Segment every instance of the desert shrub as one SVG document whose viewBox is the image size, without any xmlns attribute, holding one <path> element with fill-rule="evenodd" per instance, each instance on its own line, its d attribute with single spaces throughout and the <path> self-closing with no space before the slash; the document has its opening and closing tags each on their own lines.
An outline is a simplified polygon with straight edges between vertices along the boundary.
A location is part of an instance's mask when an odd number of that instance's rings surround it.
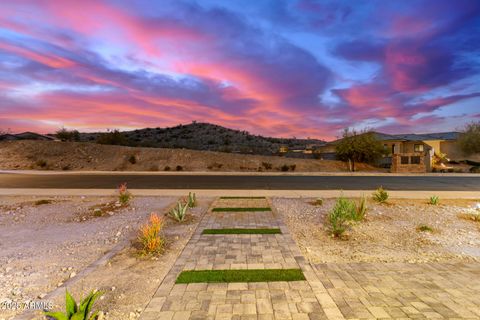
<svg viewBox="0 0 480 320">
<path fill-rule="evenodd" d="M 148 254 L 152 254 L 160 252 L 163 250 L 165 242 L 162 232 L 164 225 L 165 221 L 155 213 L 151 213 L 148 222 L 142 226 L 141 226 L 138 238 L 142 246 L 143 253 Z"/>
<path fill-rule="evenodd" d="M 118 130 L 115 130 L 103 133 L 102 133 L 97 137 L 96 141 L 98 144 L 113 145 L 130 145 L 130 142 L 124 134 Z"/>
<path fill-rule="evenodd" d="M 92 308 L 95 302 L 103 293 L 99 291 L 92 291 L 88 296 L 83 299 L 79 305 L 75 301 L 68 291 L 66 291 L 66 313 L 58 312 L 46 312 L 44 313 L 47 319 L 66 320 L 92 320 L 97 319 L 98 315 L 98 311 L 91 314 Z"/>
<path fill-rule="evenodd" d="M 327 221 L 331 232 L 334 237 L 338 237 L 342 235 L 347 229 L 352 218 L 355 214 L 356 209 L 355 207 L 355 203 L 341 196 L 336 202 L 334 207 L 327 217 Z"/>
<path fill-rule="evenodd" d="M 431 196 L 429 199 L 429 204 L 434 205 L 438 205 L 439 203 L 439 196 Z"/>
<path fill-rule="evenodd" d="M 37 200 L 35 203 L 36 206 L 47 204 L 53 203 L 52 202 L 52 200 L 44 199 L 40 199 L 42 200 Z"/>
<path fill-rule="evenodd" d="M 35 162 L 36 166 L 40 167 L 41 168 L 46 168 L 48 164 L 46 160 L 40 159 Z"/>
<path fill-rule="evenodd" d="M 164 171 L 169 171 L 172 169 L 168 166 L 165 166 L 164 169 Z"/>
<path fill-rule="evenodd" d="M 176 171 L 183 171 L 183 167 L 181 165 L 177 165 L 176 167 Z"/>
<path fill-rule="evenodd" d="M 189 192 L 189 194 L 187 200 L 188 207 L 192 208 L 197 206 L 197 202 L 196 195 L 197 194 Z"/>
<path fill-rule="evenodd" d="M 221 169 L 223 166 L 223 164 L 215 162 L 207 166 L 207 169 L 212 170 L 216 169 L 217 170 Z"/>
<path fill-rule="evenodd" d="M 289 170 L 289 166 L 285 164 L 281 166 L 280 169 L 281 171 L 285 172 Z"/>
<path fill-rule="evenodd" d="M 62 128 L 57 131 L 56 132 L 55 136 L 62 141 L 80 141 L 80 135 L 79 131 L 75 130 L 68 130 L 64 128 Z"/>
<path fill-rule="evenodd" d="M 470 173 L 480 173 L 480 166 L 474 166 L 473 168 L 472 166 L 469 170 Z"/>
<path fill-rule="evenodd" d="M 128 159 L 128 161 L 132 164 L 136 164 L 137 160 L 135 156 L 136 155 L 131 155 Z"/>
<path fill-rule="evenodd" d="M 352 220 L 357 221 L 361 221 L 365 218 L 367 210 L 367 199 L 364 195 L 360 200 L 358 204 L 356 202 L 355 207 L 355 211 L 353 217 L 352 215 Z"/>
<path fill-rule="evenodd" d="M 271 170 L 273 168 L 273 164 L 268 162 L 262 162 L 262 167 L 266 169 L 264 170 Z"/>
<path fill-rule="evenodd" d="M 289 168 L 291 171 L 295 171 L 296 167 L 296 164 L 293 164 L 289 166 Z"/>
<path fill-rule="evenodd" d="M 182 201 L 179 201 L 175 207 L 170 210 L 169 215 L 174 219 L 179 222 L 183 222 L 185 220 L 188 208 L 189 207 L 188 202 L 186 203 L 182 203 Z"/>
<path fill-rule="evenodd" d="M 375 201 L 379 203 L 386 203 L 389 197 L 389 195 L 387 191 L 382 188 L 384 187 L 380 187 L 372 194 L 374 201 Z"/>
<path fill-rule="evenodd" d="M 131 199 L 132 195 L 131 194 L 128 190 L 127 187 L 127 183 L 124 183 L 120 185 L 118 189 L 118 199 L 121 205 L 127 205 Z"/>
<path fill-rule="evenodd" d="M 422 224 L 423 225 L 419 225 L 416 229 L 418 230 L 416 231 L 425 232 L 433 232 L 433 228 L 430 227 L 430 226 Z"/>
</svg>

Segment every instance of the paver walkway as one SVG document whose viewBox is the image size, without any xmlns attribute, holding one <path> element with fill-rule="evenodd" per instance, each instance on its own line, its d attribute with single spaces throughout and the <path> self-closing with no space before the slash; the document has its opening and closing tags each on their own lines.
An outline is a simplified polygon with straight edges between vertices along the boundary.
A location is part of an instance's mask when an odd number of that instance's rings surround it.
<svg viewBox="0 0 480 320">
<path fill-rule="evenodd" d="M 280 218 L 273 212 L 210 212 L 205 215 L 193 236 L 162 283 L 140 318 L 144 320 L 197 319 L 407 319 L 480 319 L 480 263 L 458 264 L 433 263 L 427 264 L 379 263 L 323 264 L 311 266 L 304 258 Z M 185 270 L 240 269 L 275 269 L 301 268 L 307 281 L 247 283 L 214 283 L 174 284 L 178 274 Z M 280 228 L 283 234 L 237 235 L 201 235 L 202 231 L 208 228 Z M 237 201 L 218 200 L 213 204 L 217 207 L 231 206 Z M 268 206 L 265 200 L 256 200 L 249 206 Z"/>
<path fill-rule="evenodd" d="M 275 212 L 210 212 L 205 215 L 193 236 L 162 283 L 151 301 L 141 316 L 142 320 L 159 319 L 163 320 L 176 319 L 337 319 L 343 319 L 340 311 L 311 267 L 305 260 L 281 220 L 276 217 Z M 292 268 L 301 268 L 307 281 L 246 283 L 214 283 L 174 284 L 179 272 L 186 270 L 239 269 L 289 269 Z M 201 235 L 202 230 L 208 228 L 280 228 L 283 234 L 231 235 Z M 215 202 L 216 207 L 232 206 L 236 201 L 240 207 L 245 201 L 219 200 Z M 256 200 L 256 206 L 269 207 L 267 200 Z"/>
</svg>

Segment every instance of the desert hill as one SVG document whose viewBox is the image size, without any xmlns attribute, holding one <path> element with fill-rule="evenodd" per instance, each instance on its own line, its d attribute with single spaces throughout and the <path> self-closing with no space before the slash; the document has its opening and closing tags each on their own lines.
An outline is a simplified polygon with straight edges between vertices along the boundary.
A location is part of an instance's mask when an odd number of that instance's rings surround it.
<svg viewBox="0 0 480 320">
<path fill-rule="evenodd" d="M 239 153 L 268 155 L 278 153 L 280 146 L 286 146 L 290 149 L 303 149 L 309 145 L 323 145 L 326 141 L 315 139 L 276 138 L 250 134 L 246 131 L 235 130 L 212 124 L 194 122 L 190 124 L 164 128 L 147 128 L 121 132 L 126 139 L 125 144 L 131 146 L 146 147 L 169 148 L 182 148 L 196 150 L 202 150 Z M 79 133 L 80 141 L 87 142 L 95 142 L 102 133 L 99 132 L 95 133 Z"/>
</svg>

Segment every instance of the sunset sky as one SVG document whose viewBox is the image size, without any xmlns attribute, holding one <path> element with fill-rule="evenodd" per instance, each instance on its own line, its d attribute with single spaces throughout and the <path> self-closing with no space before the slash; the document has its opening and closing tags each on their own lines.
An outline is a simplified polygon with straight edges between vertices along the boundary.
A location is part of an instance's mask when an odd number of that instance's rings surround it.
<svg viewBox="0 0 480 320">
<path fill-rule="evenodd" d="M 172 126 L 193 121 L 213 123 L 268 136 L 335 138 L 344 127 L 371 128 L 387 133 L 438 132 L 460 129 L 467 122 L 480 120 L 480 0 L 384 1 L 245 0 L 205 1 L 24 0 L 5 0 L 0 2 L 0 130 L 52 132 L 63 126 L 84 131 Z"/>
</svg>

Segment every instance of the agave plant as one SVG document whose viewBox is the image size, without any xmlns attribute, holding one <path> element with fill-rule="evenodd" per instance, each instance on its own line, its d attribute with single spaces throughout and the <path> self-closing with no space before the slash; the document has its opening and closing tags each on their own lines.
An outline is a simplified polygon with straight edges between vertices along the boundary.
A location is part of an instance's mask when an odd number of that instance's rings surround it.
<svg viewBox="0 0 480 320">
<path fill-rule="evenodd" d="M 188 207 L 192 208 L 197 206 L 196 194 L 194 193 L 189 192 L 188 198 L 187 199 Z"/>
<path fill-rule="evenodd" d="M 93 291 L 86 297 L 85 297 L 78 306 L 74 299 L 67 290 L 66 293 L 66 313 L 58 312 L 45 312 L 45 316 L 50 320 L 93 320 L 97 319 L 98 311 L 90 315 L 91 310 L 95 301 L 98 297 L 102 295 L 101 291 L 93 292 Z"/>
<path fill-rule="evenodd" d="M 184 204 L 180 201 L 176 204 L 178 205 L 172 209 L 169 213 L 170 216 L 179 222 L 181 222 L 185 219 L 187 211 L 189 207 L 188 202 Z"/>
<path fill-rule="evenodd" d="M 440 201 L 440 200 L 439 196 L 437 196 L 433 195 L 435 196 L 431 196 L 429 200 L 429 204 L 434 205 L 438 205 Z"/>
</svg>

